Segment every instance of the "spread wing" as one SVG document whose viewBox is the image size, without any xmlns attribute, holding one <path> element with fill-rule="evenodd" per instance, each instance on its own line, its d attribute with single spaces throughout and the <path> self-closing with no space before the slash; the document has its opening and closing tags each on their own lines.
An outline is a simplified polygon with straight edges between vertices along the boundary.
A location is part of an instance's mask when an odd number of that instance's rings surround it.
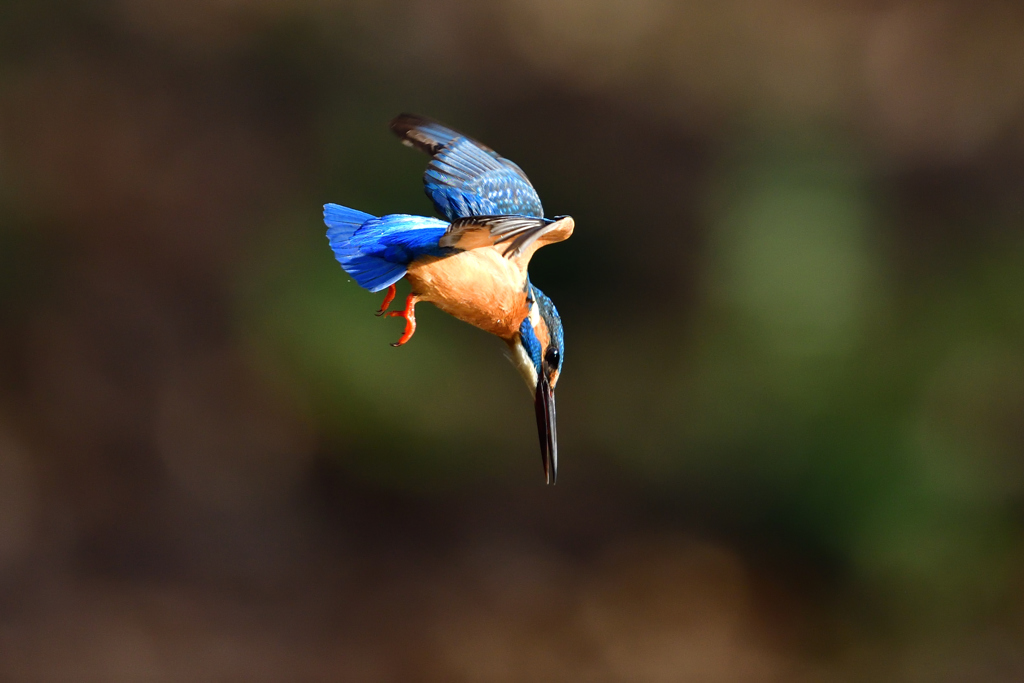
<svg viewBox="0 0 1024 683">
<path fill-rule="evenodd" d="M 464 250 L 490 246 L 506 245 L 502 254 L 509 259 L 525 256 L 525 264 L 533 253 L 542 246 L 567 239 L 573 233 L 574 223 L 572 217 L 563 217 L 556 220 L 527 216 L 507 215 L 491 215 L 461 218 L 454 220 L 438 243 L 438 247 L 452 247 Z"/>
<path fill-rule="evenodd" d="M 494 150 L 435 121 L 415 115 L 401 114 L 391 122 L 390 127 L 407 145 L 417 147 L 432 156 L 424 176 L 425 191 L 439 212 L 453 222 L 461 218 L 503 215 L 515 215 L 542 218 L 543 207 L 535 190 L 523 171 L 514 163 L 498 155 Z"/>
</svg>

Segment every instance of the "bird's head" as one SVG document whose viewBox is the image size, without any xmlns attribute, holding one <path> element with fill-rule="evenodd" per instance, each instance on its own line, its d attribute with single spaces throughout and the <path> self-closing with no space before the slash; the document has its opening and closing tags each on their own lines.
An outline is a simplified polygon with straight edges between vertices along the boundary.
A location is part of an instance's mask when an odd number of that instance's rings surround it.
<svg viewBox="0 0 1024 683">
<path fill-rule="evenodd" d="M 557 477 L 557 438 L 554 390 L 560 375 L 564 350 L 561 320 L 555 307 L 548 297 L 528 283 L 529 312 L 520 325 L 519 332 L 510 342 L 513 353 L 513 360 L 534 396 L 544 471 L 547 483 L 554 484 Z"/>
</svg>

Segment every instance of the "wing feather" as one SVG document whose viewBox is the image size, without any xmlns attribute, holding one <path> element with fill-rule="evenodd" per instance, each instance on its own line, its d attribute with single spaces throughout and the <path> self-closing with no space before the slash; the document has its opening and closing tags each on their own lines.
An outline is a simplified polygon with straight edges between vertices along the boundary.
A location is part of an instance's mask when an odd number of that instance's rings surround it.
<svg viewBox="0 0 1024 683">
<path fill-rule="evenodd" d="M 523 216 L 543 217 L 543 208 L 535 189 L 519 166 L 497 154 L 494 150 L 435 121 L 417 115 L 403 114 L 391 121 L 390 127 L 407 145 L 419 148 L 432 156 L 424 177 L 425 191 L 439 212 L 452 221 L 469 217 L 516 214 Z"/>
<path fill-rule="evenodd" d="M 518 215 L 491 215 L 461 218 L 454 220 L 437 244 L 441 247 L 452 247 L 462 249 L 468 249 L 489 246 L 507 245 L 502 253 L 506 258 L 515 258 L 524 255 L 529 256 L 542 245 L 567 239 L 572 233 L 574 225 L 571 218 L 565 217 L 556 220 Z"/>
</svg>

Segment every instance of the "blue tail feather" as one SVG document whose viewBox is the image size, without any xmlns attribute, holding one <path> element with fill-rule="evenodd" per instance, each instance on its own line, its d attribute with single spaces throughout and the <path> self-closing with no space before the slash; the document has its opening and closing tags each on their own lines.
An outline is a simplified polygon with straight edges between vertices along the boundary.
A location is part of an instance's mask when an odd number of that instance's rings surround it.
<svg viewBox="0 0 1024 683">
<path fill-rule="evenodd" d="M 404 215 L 390 215 L 379 218 L 363 212 L 335 204 L 325 204 L 324 209 L 324 221 L 328 227 L 327 236 L 337 259 L 344 269 L 359 285 L 372 292 L 379 291 L 393 284 L 406 275 L 408 264 L 421 255 L 439 253 L 437 243 L 447 228 L 448 223 L 435 219 Z"/>
</svg>

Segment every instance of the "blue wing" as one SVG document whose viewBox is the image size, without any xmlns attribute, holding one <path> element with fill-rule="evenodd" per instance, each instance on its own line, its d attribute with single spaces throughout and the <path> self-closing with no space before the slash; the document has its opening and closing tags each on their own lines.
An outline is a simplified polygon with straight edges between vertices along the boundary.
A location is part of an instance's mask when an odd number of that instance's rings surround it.
<svg viewBox="0 0 1024 683">
<path fill-rule="evenodd" d="M 324 220 L 328 227 L 327 236 L 336 258 L 345 270 L 361 286 L 373 292 L 379 291 L 395 283 L 405 275 L 409 264 L 417 258 L 427 255 L 441 256 L 451 253 L 452 249 L 439 246 L 438 242 L 448 228 L 447 222 L 432 218 L 397 214 L 378 218 L 360 211 L 334 204 L 326 204 L 324 208 Z"/>
<path fill-rule="evenodd" d="M 437 122 L 416 115 L 402 114 L 391 121 L 391 128 L 407 145 L 419 147 L 433 157 L 424 176 L 425 189 L 438 211 L 452 221 L 473 216 L 518 214 L 522 216 L 543 217 L 543 208 L 538 195 L 523 171 L 514 163 L 502 157 L 488 147 Z"/>
</svg>

